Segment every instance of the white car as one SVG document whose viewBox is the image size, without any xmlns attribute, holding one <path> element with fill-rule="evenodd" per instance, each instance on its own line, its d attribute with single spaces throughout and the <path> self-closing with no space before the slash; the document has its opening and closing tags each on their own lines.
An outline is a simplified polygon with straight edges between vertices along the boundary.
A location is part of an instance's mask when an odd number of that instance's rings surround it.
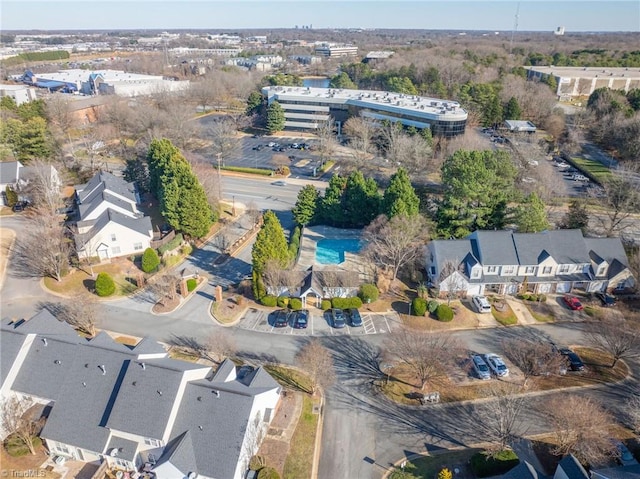
<svg viewBox="0 0 640 479">
<path fill-rule="evenodd" d="M 471 356 L 473 368 L 476 374 L 479 378 L 483 380 L 487 380 L 491 379 L 491 374 L 489 369 L 487 365 L 481 356 L 477 354 Z"/>
<path fill-rule="evenodd" d="M 480 295 L 476 295 L 472 297 L 472 302 L 479 313 L 491 313 L 491 306 L 489 302 L 485 296 Z"/>
<path fill-rule="evenodd" d="M 490 354 L 485 354 L 484 359 L 489 368 L 496 376 L 501 377 L 505 377 L 509 375 L 509 370 L 501 357 L 492 353 L 488 353 Z"/>
</svg>

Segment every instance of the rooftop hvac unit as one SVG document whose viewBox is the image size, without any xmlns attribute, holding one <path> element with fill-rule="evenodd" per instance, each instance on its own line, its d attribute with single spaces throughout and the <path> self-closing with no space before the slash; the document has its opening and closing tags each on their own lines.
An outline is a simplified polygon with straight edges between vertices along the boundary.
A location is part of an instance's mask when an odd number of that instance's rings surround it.
<svg viewBox="0 0 640 479">
<path fill-rule="evenodd" d="M 400 106 L 401 102 L 398 100 L 396 103 L 397 106 Z"/>
</svg>

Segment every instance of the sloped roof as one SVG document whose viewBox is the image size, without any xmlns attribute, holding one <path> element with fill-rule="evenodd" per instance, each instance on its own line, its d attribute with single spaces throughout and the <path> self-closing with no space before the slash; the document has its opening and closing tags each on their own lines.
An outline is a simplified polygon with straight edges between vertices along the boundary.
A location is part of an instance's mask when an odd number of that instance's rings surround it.
<svg viewBox="0 0 640 479">
<path fill-rule="evenodd" d="M 107 208 L 99 217 L 94 220 L 82 222 L 78 222 L 78 227 L 93 224 L 92 228 L 85 233 L 76 235 L 76 246 L 81 249 L 85 243 L 95 236 L 111 222 L 118 224 L 147 237 L 151 238 L 153 234 L 152 227 L 151 218 L 147 216 L 136 218 L 129 217 L 109 208 Z"/>
<path fill-rule="evenodd" d="M 0 162 L 0 184 L 12 184 L 16 183 L 19 178 L 19 170 L 22 166 L 21 162 L 15 161 L 10 162 Z"/>
<path fill-rule="evenodd" d="M 166 354 L 167 352 L 163 345 L 154 340 L 150 337 L 146 336 L 137 343 L 133 349 L 133 352 L 138 355 L 143 354 L 157 354 L 162 353 Z"/>
<path fill-rule="evenodd" d="M 154 467 L 154 470 L 164 469 L 162 466 L 167 463 L 170 463 L 183 474 L 183 477 L 187 477 L 189 473 L 198 471 L 193 445 L 190 433 L 188 430 L 174 438 L 168 442 L 161 456 Z"/>
<path fill-rule="evenodd" d="M 8 375 L 26 339 L 26 336 L 15 331 L 14 332 L 12 326 L 5 328 L 5 323 L 8 322 L 3 320 L 0 337 L 0 388 L 8 376 Z"/>
<path fill-rule="evenodd" d="M 558 468 L 562 468 L 568 479 L 590 479 L 588 474 L 576 458 L 571 454 L 570 454 L 562 459 L 558 465 Z"/>
<path fill-rule="evenodd" d="M 90 202 L 90 196 L 98 191 L 108 190 L 118 194 L 135 202 L 136 200 L 135 191 L 135 187 L 133 183 L 129 183 L 122 179 L 117 177 L 110 173 L 104 171 L 100 171 L 90 179 L 88 183 L 80 185 L 76 185 L 76 193 L 81 203 L 86 202 L 88 198 Z"/>
<path fill-rule="evenodd" d="M 112 436 L 104 451 L 106 454 L 122 459 L 133 462 L 137 453 L 138 447 L 138 443 L 134 441 L 123 438 L 116 436 Z M 111 451 L 115 449 L 117 452 L 115 456 L 112 455 Z"/>
<path fill-rule="evenodd" d="M 518 260 L 511 232 L 507 231 L 487 231 L 477 230 L 468 237 L 472 240 L 473 255 L 484 265 L 513 265 L 518 264 Z"/>
<path fill-rule="evenodd" d="M 23 334 L 36 334 L 50 338 L 54 337 L 59 339 L 64 338 L 77 342 L 79 338 L 74 328 L 67 323 L 59 320 L 47 309 L 43 309 L 31 318 L 15 323 L 15 327 Z"/>
<path fill-rule="evenodd" d="M 546 476 L 535 469 L 530 463 L 524 461 L 519 463 L 519 464 L 502 476 L 502 479 L 547 479 L 548 476 Z"/>
<path fill-rule="evenodd" d="M 630 465 L 628 466 L 622 466 L 609 468 L 595 469 L 590 470 L 594 479 L 603 477 L 607 479 L 640 479 L 640 465 Z"/>
<path fill-rule="evenodd" d="M 125 345 L 117 342 L 110 336 L 105 331 L 101 331 L 95 336 L 89 340 L 90 345 L 94 347 L 100 347 L 105 349 L 109 349 L 114 351 L 121 352 L 131 353 L 131 349 Z"/>
<path fill-rule="evenodd" d="M 130 211 L 130 216 L 135 216 L 136 212 L 132 203 L 124 200 L 108 191 L 102 190 L 103 191 L 98 191 L 93 195 L 89 201 L 81 203 L 78 208 L 80 220 L 83 221 L 95 210 L 104 203 L 119 207 L 129 213 Z"/>
<path fill-rule="evenodd" d="M 434 255 L 438 260 L 440 267 L 442 267 L 444 261 L 450 260 L 454 260 L 462 263 L 469 254 L 475 257 L 470 239 L 466 238 L 465 239 L 449 240 L 436 240 L 431 242 L 430 245 L 433 251 Z"/>
<path fill-rule="evenodd" d="M 628 260 L 622 243 L 619 238 L 585 238 L 585 243 L 588 250 L 594 253 L 599 257 L 612 264 L 615 259 L 625 265 L 623 266 L 628 266 Z"/>
</svg>

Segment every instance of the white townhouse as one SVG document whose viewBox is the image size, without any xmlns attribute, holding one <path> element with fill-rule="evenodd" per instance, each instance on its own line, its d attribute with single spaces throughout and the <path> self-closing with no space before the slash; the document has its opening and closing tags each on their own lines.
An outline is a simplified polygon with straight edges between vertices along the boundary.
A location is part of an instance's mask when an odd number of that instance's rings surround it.
<svg viewBox="0 0 640 479">
<path fill-rule="evenodd" d="M 525 280 L 529 291 L 536 293 L 565 293 L 577 289 L 587 292 L 628 290 L 635 286 L 635 280 L 629 268 L 626 254 L 619 238 L 585 238 L 580 230 L 553 230 L 540 233 L 516 233 L 508 231 L 476 231 L 463 239 L 431 241 L 426 250 L 426 265 L 429 281 L 443 293 L 454 290 L 462 295 L 491 294 L 512 294 L 518 292 Z"/>
<path fill-rule="evenodd" d="M 31 201 L 32 199 L 29 193 L 29 184 L 35 177 L 39 177 L 47 186 L 59 190 L 62 184 L 57 169 L 51 165 L 44 165 L 41 170 L 37 167 L 25 166 L 19 161 L 11 161 L 9 162 L 0 162 L 0 206 L 6 205 L 6 190 L 7 185 L 17 193 L 20 200 L 26 200 Z"/>
<path fill-rule="evenodd" d="M 133 347 L 122 345 L 103 332 L 89 340 L 81 337 L 67 324 L 59 321 L 44 309 L 30 320 L 16 322 L 2 321 L 0 328 L 1 352 L 0 401 L 15 397 L 42 405 L 46 421 L 40 435 L 52 453 L 87 463 L 107 462 L 109 466 L 132 474 L 143 469 L 152 472 L 157 479 L 180 479 L 191 477 L 218 479 L 240 479 L 244 477 L 251 456 L 255 454 L 278 406 L 281 388 L 262 368 L 238 368 L 228 359 L 215 370 L 208 366 L 169 358 L 163 346 L 147 337 Z"/>
<path fill-rule="evenodd" d="M 75 240 L 79 257 L 84 258 L 98 257 L 101 261 L 115 257 L 141 253 L 150 246 L 153 235 L 151 219 L 139 211 L 137 205 L 141 202 L 134 185 L 107 172 L 99 171 L 88 183 L 76 186 L 77 228 Z"/>
</svg>

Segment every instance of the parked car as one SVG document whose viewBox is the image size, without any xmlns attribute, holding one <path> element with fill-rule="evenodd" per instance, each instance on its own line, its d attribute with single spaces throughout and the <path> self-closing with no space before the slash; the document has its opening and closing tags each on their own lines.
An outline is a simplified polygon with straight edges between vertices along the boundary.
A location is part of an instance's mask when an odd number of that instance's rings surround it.
<svg viewBox="0 0 640 479">
<path fill-rule="evenodd" d="M 501 377 L 505 377 L 509 375 L 509 370 L 501 357 L 492 353 L 488 353 L 490 354 L 485 354 L 484 359 L 486 363 L 490 369 L 496 376 Z"/>
<path fill-rule="evenodd" d="M 287 183 L 285 181 L 279 180 L 274 182 L 273 181 L 272 185 L 277 186 L 287 186 Z"/>
<path fill-rule="evenodd" d="M 616 447 L 617 453 L 617 459 L 619 463 L 623 466 L 627 466 L 638 465 L 638 462 L 629 450 L 625 445 L 625 444 L 618 440 L 612 440 Z"/>
<path fill-rule="evenodd" d="M 567 362 L 568 366 L 571 371 L 584 371 L 584 364 L 579 356 L 569 348 L 560 348 L 559 353 L 563 356 L 567 358 Z"/>
<path fill-rule="evenodd" d="M 571 177 L 572 181 L 588 182 L 590 181 L 589 178 L 583 175 L 579 174 L 573 174 Z"/>
<path fill-rule="evenodd" d="M 560 169 L 567 169 L 571 167 L 571 165 L 563 161 L 554 165 Z"/>
<path fill-rule="evenodd" d="M 604 292 L 596 292 L 595 295 L 600 301 L 603 306 L 607 307 L 611 307 L 615 305 L 617 300 L 615 296 L 608 294 Z"/>
<path fill-rule="evenodd" d="M 579 299 L 575 296 L 567 294 L 563 296 L 563 300 L 568 307 L 572 310 L 583 310 L 583 306 Z"/>
<path fill-rule="evenodd" d="M 27 201 L 19 201 L 15 203 L 16 204 L 12 207 L 12 211 L 15 212 L 21 212 L 25 210 L 29 205 L 29 202 Z"/>
<path fill-rule="evenodd" d="M 293 313 L 293 328 L 298 329 L 306 329 L 308 325 L 309 317 L 309 311 L 306 309 L 302 309 L 304 310 L 297 311 Z"/>
<path fill-rule="evenodd" d="M 271 148 L 276 146 L 276 143 L 274 142 L 269 142 L 268 144 L 267 142 L 267 146 Z"/>
<path fill-rule="evenodd" d="M 280 310 L 275 313 L 275 317 L 273 326 L 276 328 L 280 328 L 288 326 L 289 322 L 289 320 L 290 312 L 286 310 Z"/>
<path fill-rule="evenodd" d="M 479 313 L 491 313 L 491 306 L 489 302 L 485 296 L 479 295 L 474 295 L 472 298 L 472 302 Z"/>
<path fill-rule="evenodd" d="M 487 380 L 491 378 L 491 374 L 489 368 L 483 358 L 479 354 L 475 354 L 471 356 L 473 368 L 475 372 L 478 377 L 483 380 Z"/>
<path fill-rule="evenodd" d="M 331 311 L 332 323 L 333 327 L 339 329 L 343 328 L 346 326 L 346 322 L 344 313 L 342 309 L 334 308 Z"/>
<path fill-rule="evenodd" d="M 363 325 L 362 319 L 358 309 L 353 308 L 347 310 L 349 317 L 350 321 L 350 325 L 353 327 L 359 327 Z"/>
</svg>

